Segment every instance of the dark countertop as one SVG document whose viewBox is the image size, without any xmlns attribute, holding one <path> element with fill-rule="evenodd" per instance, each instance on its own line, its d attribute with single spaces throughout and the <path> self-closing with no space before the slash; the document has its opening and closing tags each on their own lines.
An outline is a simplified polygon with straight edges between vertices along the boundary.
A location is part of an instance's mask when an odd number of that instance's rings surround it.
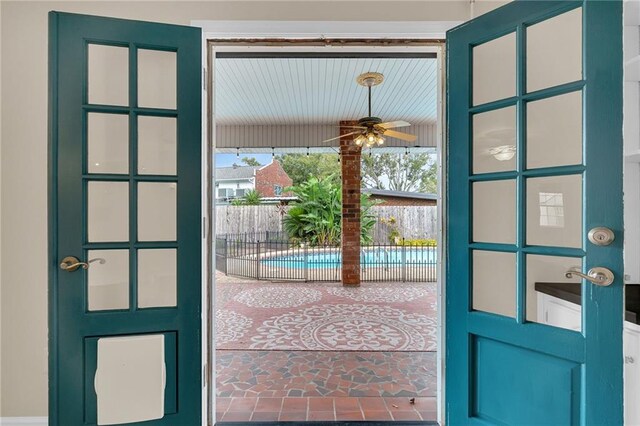
<svg viewBox="0 0 640 426">
<path fill-rule="evenodd" d="M 537 291 L 581 306 L 581 283 L 555 283 L 535 282 L 535 289 Z M 625 284 L 625 320 L 640 325 L 640 284 Z"/>
</svg>

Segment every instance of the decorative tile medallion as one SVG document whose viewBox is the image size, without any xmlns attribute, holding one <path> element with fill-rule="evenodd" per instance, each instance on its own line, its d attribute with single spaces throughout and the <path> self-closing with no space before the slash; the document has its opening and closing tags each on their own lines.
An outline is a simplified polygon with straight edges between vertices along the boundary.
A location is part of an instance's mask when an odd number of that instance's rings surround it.
<svg viewBox="0 0 640 426">
<path fill-rule="evenodd" d="M 427 291 L 421 287 L 404 287 L 400 289 L 392 287 L 362 288 L 336 287 L 326 289 L 329 293 L 334 296 L 346 298 L 359 302 L 394 303 L 411 301 L 427 295 Z"/>
<path fill-rule="evenodd" d="M 235 296 L 234 300 L 250 307 L 265 308 L 287 308 L 296 307 L 319 301 L 322 297 L 322 293 L 317 290 L 309 288 L 283 287 L 265 287 L 254 289 L 249 289 L 242 291 Z"/>
<path fill-rule="evenodd" d="M 434 318 L 386 306 L 354 304 L 337 304 L 335 305 L 319 305 L 271 317 L 255 330 L 254 335 L 251 339 L 250 349 L 311 350 L 333 350 L 378 351 L 394 350 L 411 351 L 427 351 L 434 350 L 436 346 L 436 322 Z"/>
<path fill-rule="evenodd" d="M 249 329 L 253 323 L 252 319 L 244 315 L 228 310 L 217 310 L 216 317 L 216 340 L 218 344 L 232 342 L 241 338 Z"/>
</svg>

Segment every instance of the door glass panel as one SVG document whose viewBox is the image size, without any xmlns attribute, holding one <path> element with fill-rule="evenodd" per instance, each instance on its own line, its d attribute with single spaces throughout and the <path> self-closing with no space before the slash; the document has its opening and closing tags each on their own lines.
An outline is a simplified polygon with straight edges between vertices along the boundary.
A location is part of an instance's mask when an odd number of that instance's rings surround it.
<svg viewBox="0 0 640 426">
<path fill-rule="evenodd" d="M 526 29 L 527 36 L 526 40 L 527 48 L 527 91 L 530 92 L 582 79 L 582 9 L 578 8 L 531 26 Z"/>
<path fill-rule="evenodd" d="M 576 268 L 581 271 L 582 259 L 578 258 L 532 255 L 526 255 L 527 292 L 526 317 L 527 321 L 539 323 L 581 331 L 581 278 L 574 276 L 568 279 L 565 274 L 570 268 Z"/>
<path fill-rule="evenodd" d="M 142 182 L 138 184 L 138 239 L 141 241 L 175 241 L 177 225 L 176 221 L 177 183 Z"/>
<path fill-rule="evenodd" d="M 472 259 L 473 269 L 473 301 L 472 305 L 474 310 L 488 312 L 511 317 L 515 317 L 516 305 L 516 253 L 508 253 L 474 250 Z"/>
<path fill-rule="evenodd" d="M 94 382 L 97 399 L 97 425 L 106 425 L 130 423 L 158 419 L 164 417 L 164 408 L 166 377 L 164 335 L 141 335 L 135 336 L 100 338 L 97 343 L 97 367 Z"/>
<path fill-rule="evenodd" d="M 473 183 L 473 242 L 485 242 L 515 244 L 516 240 L 516 185 L 515 180 L 502 180 L 498 181 L 478 182 Z"/>
<path fill-rule="evenodd" d="M 128 122 L 129 118 L 127 115 L 115 114 L 89 113 L 87 117 L 87 137 L 88 173 L 97 173 L 127 174 L 129 171 L 128 152 L 129 146 L 129 127 Z"/>
<path fill-rule="evenodd" d="M 87 272 L 88 292 L 88 311 L 120 309 L 129 309 L 129 250 L 93 250 L 88 252 L 88 258 L 90 262 L 90 266 Z"/>
<path fill-rule="evenodd" d="M 149 307 L 161 307 L 176 306 L 177 298 L 177 280 L 176 276 L 177 268 L 176 249 L 145 249 L 138 251 L 138 307 L 142 308 Z"/>
<path fill-rule="evenodd" d="M 509 107 L 474 115 L 473 120 L 473 173 L 483 173 L 515 170 L 516 166 L 516 106 Z"/>
<path fill-rule="evenodd" d="M 114 105 L 125 106 L 129 104 L 129 49 L 125 47 L 108 46 L 93 44 L 88 44 L 88 102 L 91 104 Z"/>
<path fill-rule="evenodd" d="M 473 47 L 473 104 L 477 105 L 514 96 L 516 92 L 516 37 L 514 32 L 477 46 Z"/>
<path fill-rule="evenodd" d="M 126 182 L 106 182 L 90 181 L 88 185 L 88 242 L 106 242 L 129 241 L 129 184 Z"/>
<path fill-rule="evenodd" d="M 145 49 L 138 49 L 138 106 L 145 107 L 172 109 L 176 109 L 177 87 L 177 56 L 175 52 L 162 51 Z"/>
<path fill-rule="evenodd" d="M 582 248 L 582 175 L 569 175 L 552 177 L 532 178 L 527 180 L 527 207 L 526 211 L 527 223 L 527 244 L 534 245 Z"/>
<path fill-rule="evenodd" d="M 177 118 L 167 117 L 138 116 L 138 174 L 145 174 L 168 175 L 176 175 L 176 161 L 177 145 L 176 141 L 177 133 Z"/>
<path fill-rule="evenodd" d="M 567 94 L 533 102 L 527 104 L 527 168 L 533 168 L 582 164 L 582 92 L 574 92 Z"/>
</svg>

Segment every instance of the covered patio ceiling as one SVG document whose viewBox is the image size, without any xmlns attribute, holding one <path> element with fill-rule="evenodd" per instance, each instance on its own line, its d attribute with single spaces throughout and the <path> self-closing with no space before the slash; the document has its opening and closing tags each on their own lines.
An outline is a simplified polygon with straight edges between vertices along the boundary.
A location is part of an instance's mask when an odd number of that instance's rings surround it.
<svg viewBox="0 0 640 426">
<path fill-rule="evenodd" d="M 401 130 L 418 136 L 417 141 L 410 144 L 390 137 L 381 151 L 405 152 L 407 148 L 414 150 L 437 145 L 438 86 L 437 60 L 429 55 L 418 57 L 362 57 L 356 54 L 352 57 L 328 57 L 316 54 L 312 57 L 238 57 L 232 54 L 215 59 L 215 121 L 216 129 L 215 146 L 219 152 L 235 153 L 239 147 L 244 152 L 271 152 L 273 147 L 278 151 L 301 152 L 332 152 L 339 144 L 338 140 L 327 143 L 321 141 L 339 135 L 338 123 L 342 120 L 356 120 L 367 115 L 367 90 L 356 83 L 355 78 L 363 72 L 372 71 L 384 73 L 385 82 L 373 89 L 372 115 L 379 117 L 384 121 L 403 120 L 410 122 L 413 126 Z"/>
</svg>

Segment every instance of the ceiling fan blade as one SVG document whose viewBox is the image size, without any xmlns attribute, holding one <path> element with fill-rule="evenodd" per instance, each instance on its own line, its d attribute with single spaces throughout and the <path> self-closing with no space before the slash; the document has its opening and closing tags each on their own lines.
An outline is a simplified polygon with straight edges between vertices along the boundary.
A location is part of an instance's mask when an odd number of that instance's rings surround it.
<svg viewBox="0 0 640 426">
<path fill-rule="evenodd" d="M 383 133 L 384 136 L 388 136 L 394 138 L 400 139 L 406 141 L 413 142 L 417 140 L 417 136 L 406 133 L 396 131 L 392 130 L 385 130 Z"/>
<path fill-rule="evenodd" d="M 368 127 L 360 126 L 351 126 L 348 125 L 344 126 L 332 126 L 338 128 L 355 129 L 359 129 L 366 130 L 367 128 Z"/>
<path fill-rule="evenodd" d="M 381 123 L 376 125 L 376 127 L 381 127 L 385 129 L 387 129 L 403 127 L 411 126 L 411 124 L 405 121 L 398 120 L 400 121 L 396 121 Z"/>
<path fill-rule="evenodd" d="M 351 136 L 352 135 L 361 133 L 360 131 L 357 131 L 353 132 L 342 135 L 332 138 L 322 141 L 323 143 L 326 142 L 327 142 L 342 138 L 343 137 Z"/>
</svg>

